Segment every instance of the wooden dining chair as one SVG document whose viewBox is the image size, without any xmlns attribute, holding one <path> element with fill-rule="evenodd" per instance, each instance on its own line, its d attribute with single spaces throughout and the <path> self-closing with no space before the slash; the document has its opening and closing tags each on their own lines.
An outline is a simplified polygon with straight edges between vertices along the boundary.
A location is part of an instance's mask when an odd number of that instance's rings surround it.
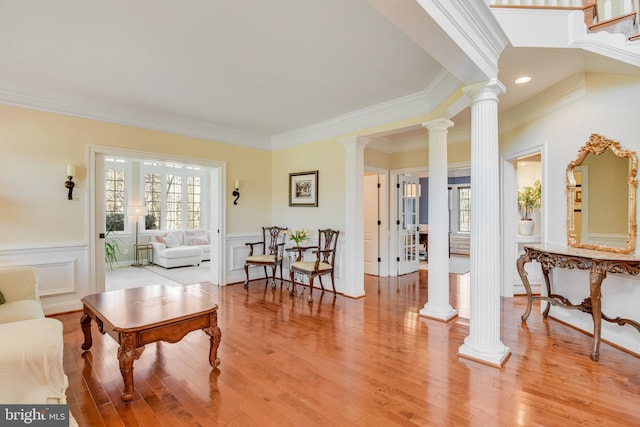
<svg viewBox="0 0 640 427">
<path fill-rule="evenodd" d="M 244 284 L 245 287 L 248 287 L 249 277 L 249 266 L 262 266 L 265 272 L 265 276 L 268 282 L 269 277 L 267 271 L 267 267 L 272 268 L 272 288 L 276 287 L 275 279 L 276 269 L 279 265 L 280 271 L 281 286 L 283 281 L 282 264 L 285 234 L 287 228 L 274 226 L 270 227 L 262 227 L 263 235 L 263 241 L 244 244 L 250 247 L 248 256 L 245 260 L 244 269 L 246 277 Z M 258 245 L 262 247 L 261 253 L 257 253 L 255 250 Z"/>
<path fill-rule="evenodd" d="M 315 277 L 319 278 L 320 284 L 323 291 L 325 290 L 322 280 L 322 276 L 326 275 L 330 275 L 332 284 L 333 292 L 336 293 L 334 278 L 336 251 L 339 231 L 330 229 L 319 229 L 318 246 L 311 251 L 315 256 L 315 260 L 304 260 L 303 255 L 303 249 L 299 250 L 296 260 L 290 267 L 291 294 L 295 294 L 295 287 L 296 283 L 295 278 L 297 274 L 304 277 L 308 277 L 309 283 L 309 293 L 308 302 L 312 304 L 313 300 L 312 290 Z"/>
</svg>

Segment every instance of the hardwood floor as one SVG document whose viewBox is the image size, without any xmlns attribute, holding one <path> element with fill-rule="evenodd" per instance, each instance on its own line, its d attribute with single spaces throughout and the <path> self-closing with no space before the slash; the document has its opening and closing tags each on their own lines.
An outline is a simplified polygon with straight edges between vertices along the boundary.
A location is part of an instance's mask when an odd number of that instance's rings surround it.
<svg viewBox="0 0 640 427">
<path fill-rule="evenodd" d="M 117 344 L 111 337 L 100 335 L 93 324 L 93 348 L 83 354 L 79 312 L 55 316 L 64 323 L 65 367 L 70 383 L 67 395 L 72 413 L 81 426 L 227 426 L 433 426 L 503 426 L 640 425 L 640 359 L 603 342 L 599 363 L 589 360 L 590 337 L 554 320 L 543 320 L 537 303 L 526 326 L 519 321 L 526 305 L 524 296 L 502 300 L 502 340 L 513 353 L 502 370 L 457 357 L 457 350 L 468 333 L 468 276 L 451 275 L 451 303 L 462 315 L 447 324 L 418 317 L 418 312 L 427 300 L 426 271 L 421 272 L 393 279 L 365 277 L 366 298 L 356 300 L 314 290 L 314 305 L 307 305 L 308 288 L 291 299 L 285 287 L 272 290 L 263 280 L 251 281 L 248 291 L 240 284 L 219 288 L 205 284 L 189 286 L 218 296 L 222 340 L 218 353 L 222 365 L 213 371 L 208 363 L 209 337 L 199 330 L 191 333 L 178 343 L 150 343 L 134 366 L 136 395 L 130 404 L 120 400 L 123 383 L 116 356 Z"/>
</svg>

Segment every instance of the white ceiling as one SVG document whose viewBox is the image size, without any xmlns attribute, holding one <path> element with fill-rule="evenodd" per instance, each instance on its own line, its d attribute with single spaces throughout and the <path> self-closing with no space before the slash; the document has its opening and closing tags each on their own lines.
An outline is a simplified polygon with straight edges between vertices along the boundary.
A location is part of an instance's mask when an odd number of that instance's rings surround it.
<svg viewBox="0 0 640 427">
<path fill-rule="evenodd" d="M 81 0 L 0 0 L 0 86 L 17 85 L 78 98 L 88 105 L 95 102 L 121 107 L 126 111 L 138 111 L 192 119 L 229 129 L 235 129 L 266 138 L 326 121 L 351 112 L 425 91 L 442 70 L 442 66 L 365 0 L 192 0 L 185 2 L 170 0 L 112 0 L 105 2 Z M 499 79 L 507 85 L 507 93 L 501 97 L 500 109 L 509 108 L 574 73 L 603 66 L 595 55 L 579 51 L 511 48 L 501 58 Z M 535 78 L 529 86 L 516 89 L 510 84 L 520 71 L 531 73 Z M 463 112 L 457 121 L 468 120 Z"/>
</svg>

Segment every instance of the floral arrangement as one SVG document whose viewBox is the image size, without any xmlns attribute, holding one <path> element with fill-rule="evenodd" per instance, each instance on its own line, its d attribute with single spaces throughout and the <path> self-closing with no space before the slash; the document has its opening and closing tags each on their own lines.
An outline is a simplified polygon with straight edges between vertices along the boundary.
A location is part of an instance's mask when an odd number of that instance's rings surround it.
<svg viewBox="0 0 640 427">
<path fill-rule="evenodd" d="M 300 246 L 299 245 L 304 242 L 307 242 L 309 235 L 309 230 L 304 229 L 300 229 L 300 230 L 291 231 L 287 231 L 287 235 L 289 239 L 290 240 L 294 242 L 295 242 L 296 246 Z"/>
</svg>

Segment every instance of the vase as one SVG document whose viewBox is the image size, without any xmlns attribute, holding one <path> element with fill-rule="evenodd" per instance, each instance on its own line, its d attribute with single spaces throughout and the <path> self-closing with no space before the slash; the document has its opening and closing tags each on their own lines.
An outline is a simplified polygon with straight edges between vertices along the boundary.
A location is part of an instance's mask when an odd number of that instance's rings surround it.
<svg viewBox="0 0 640 427">
<path fill-rule="evenodd" d="M 523 219 L 519 221 L 518 232 L 521 235 L 525 236 L 529 236 L 533 235 L 535 224 L 533 220 L 529 219 Z"/>
</svg>

